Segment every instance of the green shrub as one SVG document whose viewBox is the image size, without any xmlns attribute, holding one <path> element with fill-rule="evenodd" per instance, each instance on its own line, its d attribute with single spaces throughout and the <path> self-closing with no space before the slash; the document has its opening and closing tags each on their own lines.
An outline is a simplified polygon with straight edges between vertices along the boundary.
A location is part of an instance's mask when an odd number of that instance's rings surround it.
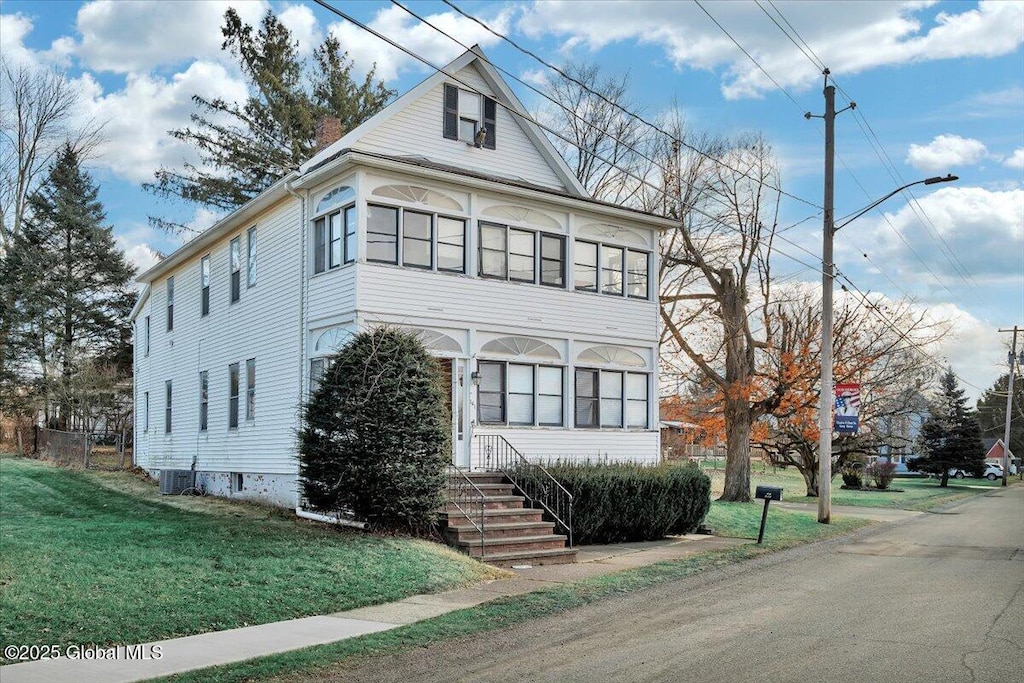
<svg viewBox="0 0 1024 683">
<path fill-rule="evenodd" d="M 840 470 L 844 485 L 849 488 L 860 489 L 863 484 L 862 471 L 863 473 L 863 465 L 860 463 L 847 463 Z"/>
<path fill-rule="evenodd" d="M 427 353 L 416 336 L 388 327 L 355 335 L 340 351 L 304 411 L 304 424 L 300 433 L 299 468 L 301 490 L 312 509 L 328 512 L 349 510 L 368 521 L 374 528 L 424 531 L 432 525 L 443 502 L 447 465 L 450 460 L 450 427 L 444 406 L 445 395 L 436 361 Z"/>
<path fill-rule="evenodd" d="M 695 465 L 665 465 L 653 467 L 630 464 L 581 464 L 559 463 L 545 468 L 573 494 L 573 521 L 574 543 L 586 544 L 653 540 L 669 535 L 689 533 L 699 527 L 710 507 L 710 479 Z M 517 472 L 516 477 L 539 477 L 537 472 Z"/>
</svg>

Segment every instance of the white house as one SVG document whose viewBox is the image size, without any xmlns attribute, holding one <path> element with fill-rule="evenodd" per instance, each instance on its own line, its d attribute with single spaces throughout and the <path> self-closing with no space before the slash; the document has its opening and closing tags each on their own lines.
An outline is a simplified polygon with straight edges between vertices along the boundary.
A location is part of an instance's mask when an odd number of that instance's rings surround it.
<svg viewBox="0 0 1024 683">
<path fill-rule="evenodd" d="M 481 436 L 499 434 L 530 459 L 625 459 L 655 463 L 658 458 L 658 232 L 672 224 L 666 219 L 591 199 L 519 102 L 493 68 L 477 52 L 469 51 L 312 159 L 139 277 L 145 287 L 135 310 L 135 461 L 148 471 L 195 468 L 199 484 L 212 493 L 297 505 L 297 433 L 303 404 L 331 356 L 353 331 L 387 323 L 416 331 L 450 376 L 454 465 L 475 468 L 485 466 L 479 445 Z"/>
</svg>

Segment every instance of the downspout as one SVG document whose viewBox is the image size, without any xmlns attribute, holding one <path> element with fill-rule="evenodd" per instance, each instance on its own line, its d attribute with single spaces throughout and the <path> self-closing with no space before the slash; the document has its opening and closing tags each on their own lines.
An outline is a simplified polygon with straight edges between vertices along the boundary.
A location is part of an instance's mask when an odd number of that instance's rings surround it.
<svg viewBox="0 0 1024 683">
<path fill-rule="evenodd" d="M 308 195 L 308 189 L 303 195 L 296 192 L 293 187 L 293 179 L 286 182 L 285 188 L 288 193 L 299 201 L 300 207 L 300 238 L 299 299 L 298 309 L 299 317 L 299 351 L 300 361 L 298 369 L 297 395 L 299 411 L 300 429 L 301 427 L 302 413 L 305 403 L 304 381 L 306 362 L 306 330 L 307 316 L 306 305 L 308 284 L 306 274 L 307 250 L 306 199 Z M 296 481 L 295 504 L 296 514 L 300 516 L 306 514 L 302 508 L 297 477 Z"/>
</svg>

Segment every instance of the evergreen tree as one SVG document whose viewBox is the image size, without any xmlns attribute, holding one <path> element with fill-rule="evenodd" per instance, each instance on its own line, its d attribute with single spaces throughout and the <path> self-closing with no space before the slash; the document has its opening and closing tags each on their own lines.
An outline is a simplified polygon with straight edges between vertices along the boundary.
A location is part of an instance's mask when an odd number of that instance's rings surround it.
<svg viewBox="0 0 1024 683">
<path fill-rule="evenodd" d="M 268 11 L 257 30 L 242 21 L 234 9 L 226 10 L 222 48 L 236 58 L 251 92 L 244 104 L 193 96 L 196 110 L 191 117 L 192 127 L 170 131 L 171 136 L 198 149 L 201 164 L 186 164 L 181 172 L 162 167 L 145 187 L 159 195 L 229 211 L 250 200 L 313 155 L 318 121 L 325 116 L 340 119 L 343 134 L 382 109 L 395 93 L 376 81 L 372 69 L 360 84 L 351 77 L 352 64 L 336 38 L 329 35 L 315 51 L 312 65 L 299 56 L 297 40 L 272 11 Z M 153 217 L 152 222 L 169 230 L 182 226 Z"/>
<path fill-rule="evenodd" d="M 66 427 L 72 408 L 65 389 L 71 386 L 74 376 L 87 364 L 113 366 L 124 374 L 131 373 L 131 333 L 128 318 L 134 298 L 131 283 L 135 271 L 117 247 L 110 227 L 104 225 L 105 213 L 98 199 L 98 187 L 81 167 L 79 154 L 68 144 L 58 154 L 43 185 L 29 197 L 26 222 L 7 257 L 7 268 L 19 293 L 14 312 L 19 323 L 17 342 L 21 354 L 28 354 L 40 372 L 42 387 L 49 396 L 58 397 L 58 425 Z"/>
<path fill-rule="evenodd" d="M 1009 381 L 1009 374 L 1004 374 L 998 378 L 991 388 L 986 390 L 977 403 L 977 410 L 983 438 L 1002 439 L 1004 435 L 1006 414 L 1006 397 Z M 1010 429 L 1009 450 L 1017 457 L 1024 453 L 1024 378 L 1019 374 L 1015 377 Z"/>
<path fill-rule="evenodd" d="M 450 414 L 446 413 L 441 376 L 436 361 L 428 354 L 417 337 L 401 330 L 384 328 L 358 334 L 336 355 L 332 366 L 305 409 L 304 425 L 300 433 L 299 473 L 302 491 L 311 508 L 328 512 L 350 510 L 376 528 L 421 531 L 432 525 L 443 502 L 447 465 L 450 461 Z"/>
<path fill-rule="evenodd" d="M 931 403 L 929 417 L 922 427 L 920 439 L 923 456 L 909 462 L 910 469 L 940 475 L 940 486 L 947 487 L 950 469 L 962 469 L 977 476 L 983 471 L 985 451 L 981 441 L 981 433 L 977 418 L 967 407 L 967 398 L 950 368 L 940 379 L 941 394 Z"/>
</svg>

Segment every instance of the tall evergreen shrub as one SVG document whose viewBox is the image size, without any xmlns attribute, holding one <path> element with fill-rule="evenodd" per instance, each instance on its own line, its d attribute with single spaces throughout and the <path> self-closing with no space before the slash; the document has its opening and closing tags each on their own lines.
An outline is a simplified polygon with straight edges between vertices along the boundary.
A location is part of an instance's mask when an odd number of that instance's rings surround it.
<svg viewBox="0 0 1024 683">
<path fill-rule="evenodd" d="M 333 364 L 306 407 L 300 438 L 299 469 L 301 490 L 312 509 L 328 512 L 349 510 L 378 529 L 422 531 L 432 524 L 443 501 L 447 465 L 450 460 L 450 425 L 444 406 L 445 395 L 438 366 L 414 334 L 391 328 L 382 328 L 357 334 L 336 354 Z"/>
</svg>

